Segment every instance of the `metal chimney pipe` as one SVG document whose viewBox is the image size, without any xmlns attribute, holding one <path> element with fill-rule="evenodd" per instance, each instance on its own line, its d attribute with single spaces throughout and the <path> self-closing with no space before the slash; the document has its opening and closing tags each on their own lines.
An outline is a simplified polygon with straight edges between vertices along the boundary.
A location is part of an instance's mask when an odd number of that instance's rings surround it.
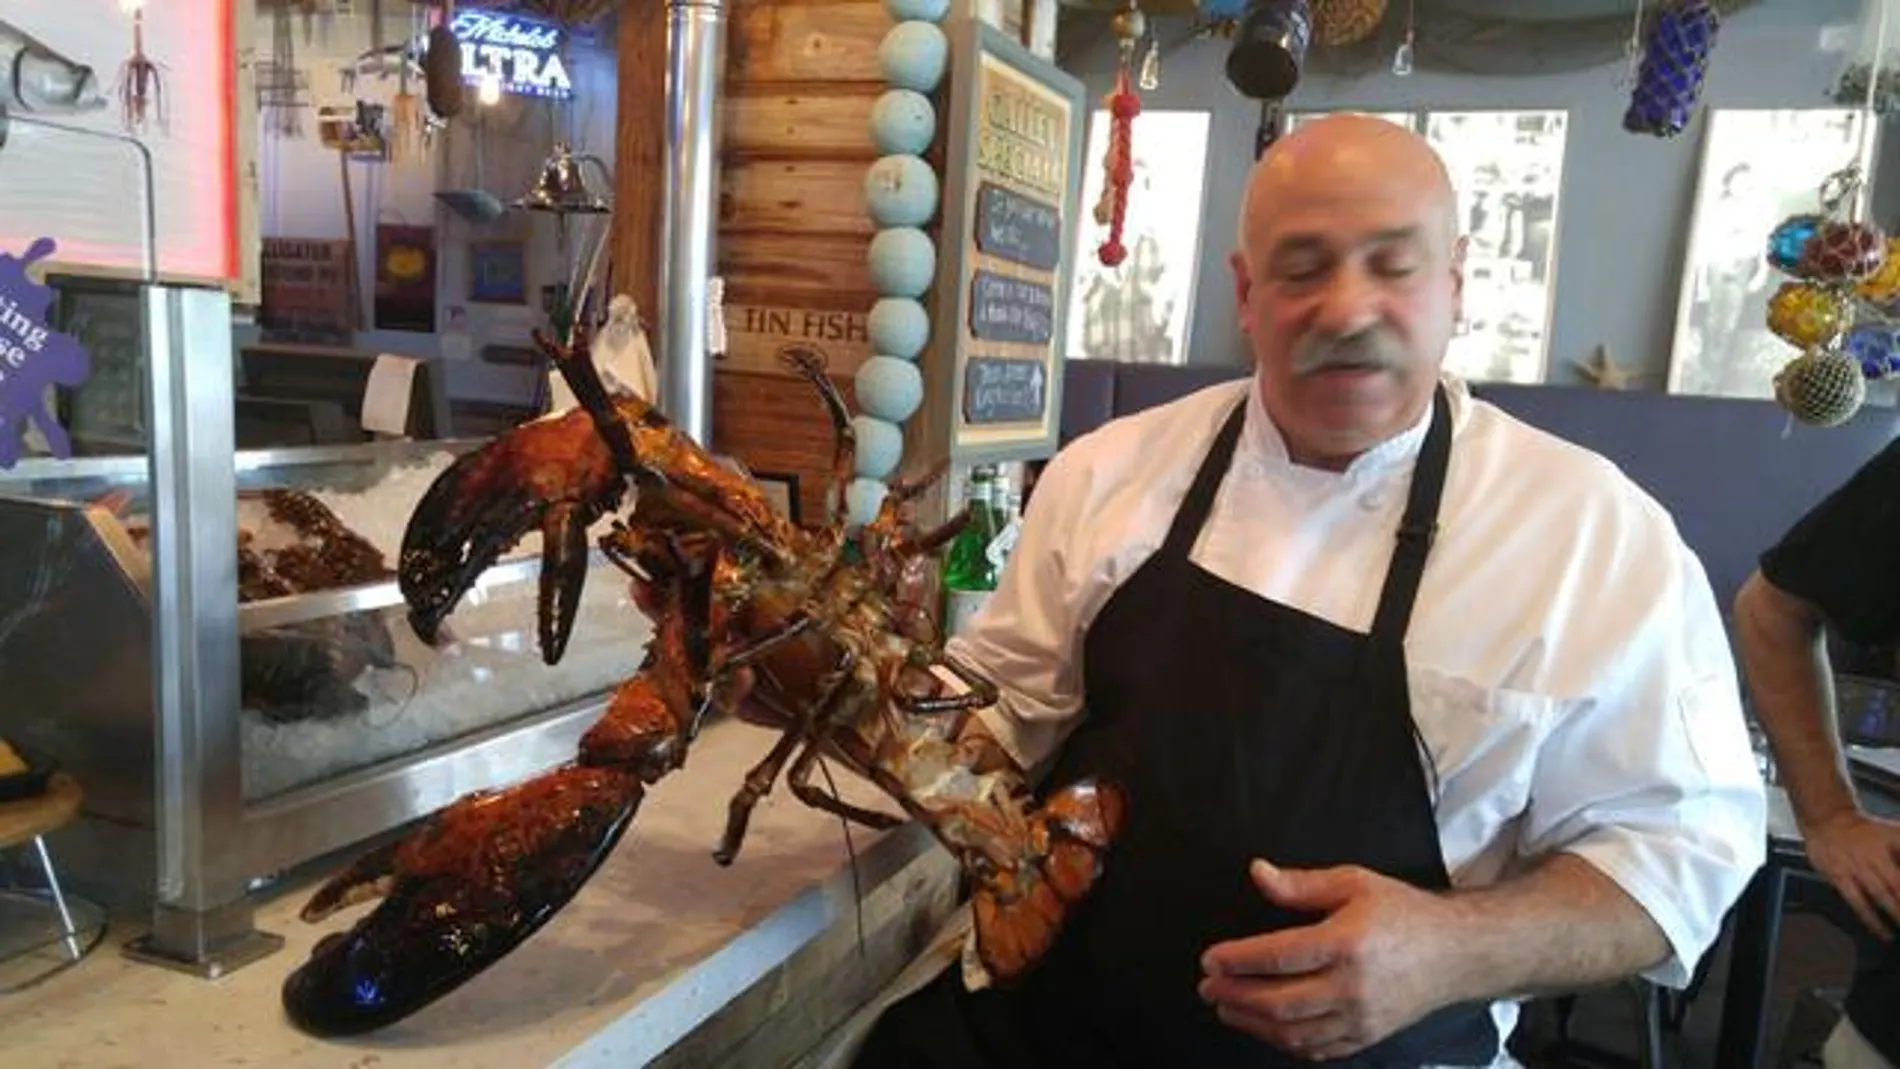
<svg viewBox="0 0 1900 1069">
<path fill-rule="evenodd" d="M 665 180 L 659 288 L 662 352 L 659 369 L 661 410 L 685 433 L 705 448 L 711 446 L 712 401 L 707 292 L 716 264 L 717 213 L 722 132 L 719 102 L 726 56 L 726 25 L 724 0 L 668 0 L 668 54 Z"/>
</svg>

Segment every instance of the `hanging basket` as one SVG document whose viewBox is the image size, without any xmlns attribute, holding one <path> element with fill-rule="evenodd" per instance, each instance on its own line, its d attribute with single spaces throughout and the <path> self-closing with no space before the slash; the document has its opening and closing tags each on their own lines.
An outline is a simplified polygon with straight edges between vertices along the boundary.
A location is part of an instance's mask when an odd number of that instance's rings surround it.
<svg viewBox="0 0 1900 1069">
<path fill-rule="evenodd" d="M 1356 44 L 1371 37 L 1383 20 L 1387 11 L 1387 0 L 1313 0 L 1312 6 L 1314 43 L 1328 47 L 1342 47 Z"/>
</svg>

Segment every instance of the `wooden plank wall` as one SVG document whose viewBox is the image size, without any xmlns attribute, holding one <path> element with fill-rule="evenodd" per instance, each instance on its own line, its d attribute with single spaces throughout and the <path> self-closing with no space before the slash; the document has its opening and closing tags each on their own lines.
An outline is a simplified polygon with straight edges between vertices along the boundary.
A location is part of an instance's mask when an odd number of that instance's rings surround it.
<svg viewBox="0 0 1900 1069">
<path fill-rule="evenodd" d="M 657 349 L 663 336 L 659 318 L 658 285 L 664 180 L 667 44 L 667 17 L 664 0 L 625 0 L 618 14 L 614 214 L 610 250 L 609 293 L 631 295 L 646 324 L 649 340 Z"/>
<path fill-rule="evenodd" d="M 825 520 L 832 430 L 811 388 L 783 374 L 777 355 L 784 346 L 798 344 L 817 348 L 854 412 L 851 379 L 868 352 L 864 321 L 875 298 L 865 258 L 875 228 L 864 205 L 863 176 L 878 154 L 869 134 L 870 110 L 886 88 L 877 57 L 878 46 L 893 23 L 880 0 L 742 0 L 731 12 L 722 118 L 724 124 L 718 245 L 719 273 L 724 280 L 727 351 L 714 374 L 714 445 L 758 471 L 797 476 L 801 518 L 808 524 Z"/>
<path fill-rule="evenodd" d="M 803 521 L 825 520 L 832 429 L 810 387 L 784 374 L 776 355 L 787 344 L 811 345 L 826 356 L 830 373 L 855 412 L 851 378 L 869 352 L 865 320 L 876 297 L 865 258 L 875 229 L 864 204 L 863 179 L 878 153 L 868 131 L 872 105 L 886 89 L 876 52 L 892 23 L 881 0 L 733 0 L 728 11 L 717 269 L 724 282 L 727 350 L 714 371 L 713 446 L 763 474 L 795 476 Z M 664 0 L 627 0 L 622 10 L 618 191 L 624 218 L 615 229 L 614 289 L 636 294 L 656 340 L 660 337 L 655 296 L 665 40 Z M 1055 0 L 953 0 L 953 6 L 1029 39 L 1033 51 L 1053 53 Z M 942 117 L 933 161 L 941 167 Z"/>
</svg>

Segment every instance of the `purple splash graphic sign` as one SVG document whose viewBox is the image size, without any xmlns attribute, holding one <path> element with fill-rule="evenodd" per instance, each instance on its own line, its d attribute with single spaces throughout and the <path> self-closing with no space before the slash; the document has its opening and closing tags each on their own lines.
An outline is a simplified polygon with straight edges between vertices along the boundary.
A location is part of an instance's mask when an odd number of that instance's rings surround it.
<svg viewBox="0 0 1900 1069">
<path fill-rule="evenodd" d="M 47 325 L 54 294 L 50 288 L 32 283 L 27 274 L 28 266 L 51 255 L 56 246 L 51 238 L 36 240 L 22 258 L 0 253 L 0 469 L 11 469 L 19 459 L 27 421 L 39 427 L 54 455 L 64 460 L 71 455 L 71 439 L 45 405 L 49 386 L 78 386 L 89 376 L 90 356 L 76 338 L 56 332 Z"/>
</svg>

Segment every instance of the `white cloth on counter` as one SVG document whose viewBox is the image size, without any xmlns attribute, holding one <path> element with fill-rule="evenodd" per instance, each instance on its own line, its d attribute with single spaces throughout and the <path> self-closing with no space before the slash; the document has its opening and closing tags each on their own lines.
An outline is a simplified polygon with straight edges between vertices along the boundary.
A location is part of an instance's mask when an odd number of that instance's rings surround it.
<svg viewBox="0 0 1900 1069">
<path fill-rule="evenodd" d="M 651 351 L 634 300 L 626 294 L 618 294 L 611 300 L 606 324 L 591 340 L 592 359 L 609 394 L 631 394 L 652 403 L 657 396 L 657 376 Z M 549 367 L 550 415 L 557 415 L 575 406 L 577 400 L 557 367 Z"/>
<path fill-rule="evenodd" d="M 1824 1069 L 1896 1069 L 1856 1028 L 1844 1014 L 1829 1035 L 1822 1048 L 1821 1058 Z"/>
<path fill-rule="evenodd" d="M 1666 986 L 1683 987 L 1765 854 L 1765 797 L 1742 712 L 1736 667 L 1705 572 L 1665 510 L 1606 459 L 1518 421 L 1447 375 L 1454 438 L 1438 527 L 1405 643 L 1413 714 L 1440 776 L 1436 811 L 1446 869 L 1457 887 L 1491 884 L 1539 855 L 1567 850 L 1592 862 L 1644 907 L 1666 933 L 1673 954 L 1645 976 Z M 1017 547 L 993 596 L 947 649 L 998 684 L 1000 701 L 978 713 L 1026 768 L 1051 755 L 1083 707 L 1083 638 L 1113 591 L 1159 546 L 1225 415 L 1247 397 L 1246 429 L 1190 559 L 1228 581 L 1363 634 L 1370 629 L 1429 415 L 1337 473 L 1293 464 L 1250 379 L 1211 387 L 1099 427 L 1054 456 L 1037 482 Z M 1516 1027 L 1517 1003 L 1503 1000 L 1492 1008 L 1503 1036 Z M 1192 730 L 1193 708 L 1182 708 L 1182 730 Z"/>
</svg>

